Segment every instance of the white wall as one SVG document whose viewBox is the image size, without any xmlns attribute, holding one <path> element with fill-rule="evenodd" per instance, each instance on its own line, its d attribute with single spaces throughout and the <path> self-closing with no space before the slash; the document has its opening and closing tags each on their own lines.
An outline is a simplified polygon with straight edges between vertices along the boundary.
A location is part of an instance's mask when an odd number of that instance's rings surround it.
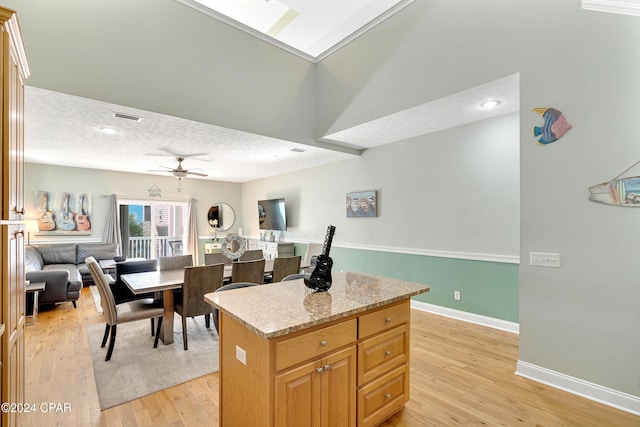
<svg viewBox="0 0 640 427">
<path fill-rule="evenodd" d="M 228 203 L 238 215 L 240 204 L 240 184 L 196 179 L 185 179 L 182 183 L 182 192 L 177 191 L 177 180 L 173 177 L 156 176 L 89 169 L 64 167 L 27 163 L 25 167 L 25 197 L 26 219 L 37 219 L 34 196 L 36 191 L 87 193 L 92 196 L 91 222 L 92 226 L 91 234 L 87 236 L 31 236 L 31 243 L 53 241 L 101 241 L 106 219 L 107 195 L 114 194 L 127 198 L 150 199 L 148 189 L 156 184 L 162 191 L 160 200 L 173 200 L 188 201 L 191 197 L 196 198 L 199 235 L 207 235 L 208 230 L 207 213 L 210 206 L 220 202 Z M 236 231 L 241 220 L 237 218 L 236 222 L 230 231 Z"/>
<path fill-rule="evenodd" d="M 286 197 L 288 228 L 284 238 L 295 240 L 323 241 L 328 224 L 337 226 L 333 244 L 360 247 L 411 248 L 415 250 L 474 253 L 479 254 L 517 256 L 519 249 L 519 128 L 518 113 L 500 117 L 368 150 L 359 158 L 307 170 L 242 184 L 242 214 L 245 233 L 258 236 L 257 199 Z M 378 190 L 378 218 L 346 218 L 345 193 L 364 190 Z"/>
<path fill-rule="evenodd" d="M 581 1 L 535 0 L 418 0 L 403 11 L 322 62 L 318 70 L 319 91 L 318 136 L 352 126 L 499 78 L 519 72 L 521 89 L 520 144 L 520 217 L 520 361 L 633 396 L 640 396 L 640 308 L 640 287 L 633 271 L 640 249 L 638 209 L 605 206 L 588 201 L 588 187 L 610 179 L 640 158 L 640 78 L 640 17 L 581 10 Z M 532 133 L 533 126 L 542 124 L 542 118 L 530 110 L 539 107 L 554 107 L 565 113 L 573 128 L 560 140 L 548 146 L 537 145 Z M 561 268 L 553 269 L 528 266 L 530 251 L 561 253 Z M 387 233 L 387 239 L 396 239 L 395 232 L 371 230 L 367 233 Z"/>
</svg>

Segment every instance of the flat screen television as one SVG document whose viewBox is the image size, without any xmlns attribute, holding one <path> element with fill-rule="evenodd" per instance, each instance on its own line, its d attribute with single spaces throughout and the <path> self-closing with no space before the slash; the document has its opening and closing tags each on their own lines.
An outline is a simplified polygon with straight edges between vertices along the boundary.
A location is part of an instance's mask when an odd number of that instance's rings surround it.
<svg viewBox="0 0 640 427">
<path fill-rule="evenodd" d="M 283 198 L 276 199 L 271 199 L 258 201 L 259 228 L 262 230 L 286 230 L 287 224 L 286 218 L 285 199 Z"/>
</svg>

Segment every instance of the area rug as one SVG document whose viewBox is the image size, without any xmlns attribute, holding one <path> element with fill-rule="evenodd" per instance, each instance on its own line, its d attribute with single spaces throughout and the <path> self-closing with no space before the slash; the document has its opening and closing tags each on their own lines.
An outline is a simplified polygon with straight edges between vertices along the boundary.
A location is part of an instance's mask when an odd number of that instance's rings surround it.
<svg viewBox="0 0 640 427">
<path fill-rule="evenodd" d="M 100 347 L 105 327 L 104 323 L 87 326 L 88 339 L 93 361 L 93 366 L 100 407 L 103 410 L 194 379 L 218 370 L 218 337 L 214 328 L 206 329 L 203 316 L 187 319 L 188 351 L 183 350 L 181 320 L 177 314 L 174 319 L 174 343 L 166 346 L 159 341 L 158 348 L 154 349 L 150 321 L 146 320 L 118 325 L 114 350 L 110 361 L 105 361 L 108 344 L 104 348 Z"/>
</svg>

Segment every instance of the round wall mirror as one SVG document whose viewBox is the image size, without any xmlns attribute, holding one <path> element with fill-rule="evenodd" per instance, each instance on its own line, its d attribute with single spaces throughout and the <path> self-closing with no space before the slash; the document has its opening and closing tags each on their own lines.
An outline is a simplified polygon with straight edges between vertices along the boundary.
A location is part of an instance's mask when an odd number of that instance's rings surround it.
<svg viewBox="0 0 640 427">
<path fill-rule="evenodd" d="M 235 213 L 232 207 L 225 203 L 218 203 L 211 206 L 208 212 L 208 222 L 210 226 L 218 231 L 225 231 L 229 229 L 233 226 L 235 219 Z"/>
</svg>

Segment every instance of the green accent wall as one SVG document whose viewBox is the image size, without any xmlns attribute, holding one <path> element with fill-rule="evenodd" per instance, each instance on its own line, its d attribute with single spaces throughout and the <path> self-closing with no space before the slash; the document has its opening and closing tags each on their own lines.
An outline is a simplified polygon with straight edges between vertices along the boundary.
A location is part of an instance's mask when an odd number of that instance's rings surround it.
<svg viewBox="0 0 640 427">
<path fill-rule="evenodd" d="M 348 248 L 332 247 L 331 256 L 334 262 L 333 271 L 351 271 L 362 272 L 426 284 L 430 286 L 430 292 L 416 296 L 414 300 L 512 322 L 519 323 L 519 302 L 518 284 L 519 264 L 458 259 Z M 304 256 L 306 244 L 295 244 L 295 253 Z M 461 300 L 455 302 L 453 295 L 456 290 L 461 292 Z"/>
</svg>

